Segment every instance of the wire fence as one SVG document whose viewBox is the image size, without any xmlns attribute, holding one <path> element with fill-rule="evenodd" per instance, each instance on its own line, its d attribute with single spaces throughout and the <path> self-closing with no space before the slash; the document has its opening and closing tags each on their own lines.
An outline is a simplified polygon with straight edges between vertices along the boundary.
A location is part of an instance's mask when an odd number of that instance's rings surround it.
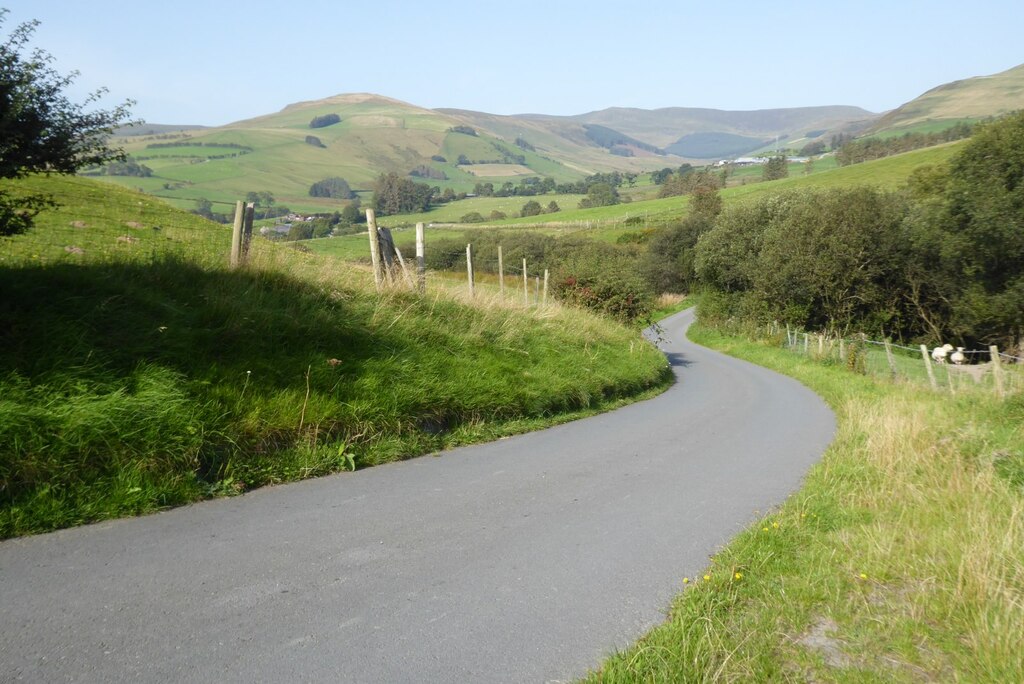
<svg viewBox="0 0 1024 684">
<path fill-rule="evenodd" d="M 864 335 L 844 337 L 821 333 L 814 333 L 774 324 L 768 327 L 769 338 L 778 340 L 782 347 L 820 362 L 846 366 L 851 371 L 900 383 L 907 383 L 951 393 L 985 392 L 1003 396 L 1024 392 L 1024 358 L 1000 351 L 995 346 L 987 350 L 972 350 L 950 347 L 930 349 L 922 345 L 915 347 L 897 344 L 887 340 L 873 340 Z"/>
</svg>

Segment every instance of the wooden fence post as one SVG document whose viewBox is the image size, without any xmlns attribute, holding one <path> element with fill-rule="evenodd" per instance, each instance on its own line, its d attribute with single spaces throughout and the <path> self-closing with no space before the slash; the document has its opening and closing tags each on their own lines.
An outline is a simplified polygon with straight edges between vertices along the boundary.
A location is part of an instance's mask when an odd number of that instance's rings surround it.
<svg viewBox="0 0 1024 684">
<path fill-rule="evenodd" d="M 808 333 L 804 333 L 804 354 L 806 355 L 808 354 L 809 344 L 809 337 Z"/>
<path fill-rule="evenodd" d="M 540 305 L 540 277 L 539 275 L 535 277 L 535 297 L 534 301 L 535 305 Z"/>
<path fill-rule="evenodd" d="M 523 262 L 523 276 L 524 298 L 524 305 L 528 307 L 529 305 L 528 284 L 527 261 L 524 257 Z"/>
<path fill-rule="evenodd" d="M 240 262 L 244 264 L 247 260 L 252 238 L 255 207 L 255 203 L 247 203 L 246 206 L 243 222 L 240 255 Z"/>
<path fill-rule="evenodd" d="M 395 253 L 402 271 L 411 290 L 415 290 L 416 286 L 413 281 L 410 273 L 407 268 L 401 252 L 399 248 L 395 245 Z"/>
<path fill-rule="evenodd" d="M 938 384 L 931 365 L 931 360 L 926 345 L 921 344 L 920 349 L 930 382 L 932 389 L 938 391 Z"/>
<path fill-rule="evenodd" d="M 373 209 L 368 208 L 366 211 L 372 266 L 374 276 L 375 286 L 378 292 L 380 291 L 382 282 L 382 268 L 379 239 L 376 226 L 375 213 Z"/>
<path fill-rule="evenodd" d="M 883 340 L 888 362 L 893 380 L 898 379 L 898 372 L 891 345 L 887 338 Z"/>
<path fill-rule="evenodd" d="M 1001 399 L 1004 396 L 1003 373 L 998 347 L 992 344 L 989 348 L 991 359 L 993 375 L 997 394 Z"/>
<path fill-rule="evenodd" d="M 420 293 L 425 293 L 426 284 L 425 253 L 425 247 L 424 224 L 421 222 L 416 224 L 416 249 L 417 271 L 418 288 Z"/>
<path fill-rule="evenodd" d="M 230 249 L 229 262 L 230 267 L 234 268 L 239 265 L 243 227 L 245 211 L 245 203 L 241 201 L 237 201 L 234 219 L 231 245 Z"/>
<path fill-rule="evenodd" d="M 499 281 L 500 294 L 504 296 L 504 283 L 503 260 L 502 246 L 500 244 L 497 249 L 498 251 L 498 259 Z"/>
<path fill-rule="evenodd" d="M 473 263 L 471 243 L 469 243 L 466 248 L 467 268 L 469 291 L 471 297 L 475 296 L 474 280 Z"/>
<path fill-rule="evenodd" d="M 548 296 L 549 278 L 549 270 L 545 268 L 544 275 L 543 298 L 543 304 L 546 306 Z"/>
</svg>

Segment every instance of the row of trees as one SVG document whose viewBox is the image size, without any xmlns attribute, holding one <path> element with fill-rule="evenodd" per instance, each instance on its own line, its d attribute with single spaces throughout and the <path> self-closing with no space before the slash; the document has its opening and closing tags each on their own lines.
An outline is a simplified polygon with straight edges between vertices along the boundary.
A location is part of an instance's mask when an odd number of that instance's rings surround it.
<svg viewBox="0 0 1024 684">
<path fill-rule="evenodd" d="M 863 162 L 962 139 L 971 136 L 976 124 L 961 122 L 945 130 L 929 133 L 909 132 L 902 135 L 884 138 L 876 137 L 844 141 L 836 152 L 836 159 L 840 167 Z"/>
<path fill-rule="evenodd" d="M 959 340 L 968 345 L 998 344 L 1002 348 L 1018 347 L 1024 337 L 1024 114 L 1014 115 L 982 128 L 948 166 L 918 169 L 903 192 L 887 192 L 867 187 L 781 194 L 727 209 L 693 246 L 692 282 L 712 291 L 704 314 L 713 317 L 731 317 L 762 322 L 779 320 L 811 329 L 827 329 L 845 333 L 855 330 L 910 340 Z"/>
<path fill-rule="evenodd" d="M 348 200 L 357 197 L 345 179 L 338 177 L 331 177 L 316 182 L 312 184 L 309 190 L 309 196 L 327 198 Z"/>
</svg>

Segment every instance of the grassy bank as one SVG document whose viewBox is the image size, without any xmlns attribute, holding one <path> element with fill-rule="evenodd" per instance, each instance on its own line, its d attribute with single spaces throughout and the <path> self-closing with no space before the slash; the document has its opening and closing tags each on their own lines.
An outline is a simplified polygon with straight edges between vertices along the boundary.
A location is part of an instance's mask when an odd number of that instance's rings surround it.
<svg viewBox="0 0 1024 684">
<path fill-rule="evenodd" d="M 823 395 L 840 420 L 836 440 L 796 495 L 736 538 L 715 557 L 701 576 L 684 579 L 667 620 L 632 648 L 608 660 L 590 682 L 805 681 L 828 682 L 957 681 L 1024 682 L 1024 397 L 1001 402 L 985 395 L 952 397 L 855 375 L 838 366 L 810 362 L 775 348 L 695 327 L 692 339 L 795 377 Z"/>
<path fill-rule="evenodd" d="M 335 471 L 373 465 L 524 430 L 604 408 L 667 383 L 665 358 L 634 332 L 579 311 L 553 306 L 529 309 L 493 296 L 467 302 L 434 279 L 429 297 L 398 291 L 375 295 L 368 270 L 256 240 L 251 266 L 231 272 L 225 267 L 229 231 L 139 194 L 80 179 L 33 179 L 18 187 L 49 190 L 64 206 L 40 215 L 37 229 L 0 245 L 0 538 L 36 532 L 112 517 L 141 513 L 204 498 Z"/>
</svg>

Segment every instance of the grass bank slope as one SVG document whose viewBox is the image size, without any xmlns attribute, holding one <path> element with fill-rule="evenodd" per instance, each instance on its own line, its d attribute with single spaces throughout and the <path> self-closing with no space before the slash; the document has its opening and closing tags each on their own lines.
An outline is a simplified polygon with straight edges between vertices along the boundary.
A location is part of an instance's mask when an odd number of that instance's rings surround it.
<svg viewBox="0 0 1024 684">
<path fill-rule="evenodd" d="M 252 265 L 232 272 L 225 267 L 229 230 L 173 209 L 151 197 L 83 179 L 36 178 L 9 187 L 53 192 L 63 207 L 40 215 L 35 231 L 0 243 L 0 537 L 9 537 L 118 516 L 142 513 L 215 495 L 237 493 L 253 487 L 410 457 L 455 444 L 499 436 L 604 407 L 664 384 L 665 359 L 634 332 L 578 311 L 554 307 L 527 309 L 495 299 L 470 305 L 436 287 L 426 298 L 404 292 L 374 293 L 367 270 L 255 241 Z"/>
<path fill-rule="evenodd" d="M 839 420 L 837 437 L 822 461 L 810 471 L 800 492 L 738 536 L 704 568 L 685 578 L 666 622 L 628 650 L 608 660 L 590 682 L 814 681 L 819 682 L 1024 681 L 1024 406 L 1021 397 L 1003 402 L 978 394 L 953 397 L 913 387 L 879 383 L 839 367 L 809 362 L 776 347 L 723 336 L 708 329 L 694 329 L 693 339 L 795 377 L 827 398 Z"/>
</svg>

